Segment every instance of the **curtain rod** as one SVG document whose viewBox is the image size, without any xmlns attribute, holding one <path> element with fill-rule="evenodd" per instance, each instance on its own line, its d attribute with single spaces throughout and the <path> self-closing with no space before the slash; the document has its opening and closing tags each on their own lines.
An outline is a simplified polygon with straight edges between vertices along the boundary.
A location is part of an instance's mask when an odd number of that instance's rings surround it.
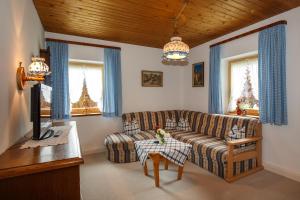
<svg viewBox="0 0 300 200">
<path fill-rule="evenodd" d="M 268 25 L 263 26 L 259 28 L 249 31 L 233 37 L 229 38 L 211 45 L 210 46 L 210 47 L 214 47 L 214 46 L 222 44 L 238 39 L 249 35 L 263 30 L 280 24 L 287 24 L 287 21 L 286 20 L 283 20 L 279 21 L 272 23 Z"/>
<path fill-rule="evenodd" d="M 63 40 L 50 38 L 46 38 L 46 41 L 49 41 L 58 42 L 72 44 L 76 45 L 89 46 L 93 47 L 106 48 L 117 49 L 121 49 L 120 47 L 110 46 L 97 44 L 89 43 L 81 42 L 73 41 Z"/>
</svg>

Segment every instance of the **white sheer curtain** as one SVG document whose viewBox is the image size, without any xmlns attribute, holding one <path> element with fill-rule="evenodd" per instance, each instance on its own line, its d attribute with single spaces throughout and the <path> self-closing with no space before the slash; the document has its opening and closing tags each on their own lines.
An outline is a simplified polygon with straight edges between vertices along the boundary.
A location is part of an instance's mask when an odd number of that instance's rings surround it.
<svg viewBox="0 0 300 200">
<path fill-rule="evenodd" d="M 84 78 L 86 79 L 86 83 L 88 92 L 92 100 L 96 102 L 100 110 L 102 110 L 103 104 L 103 66 L 102 64 L 98 64 L 82 63 L 70 62 L 69 65 L 69 81 L 70 103 L 74 103 L 78 101 L 81 95 L 83 86 L 83 82 Z"/>
<path fill-rule="evenodd" d="M 253 93 L 256 99 L 258 99 L 258 61 L 257 57 L 252 57 L 254 58 L 247 58 L 236 61 L 231 61 L 229 70 L 230 76 L 230 98 L 228 107 L 228 111 L 231 112 L 236 110 L 236 103 L 237 99 L 241 96 L 246 78 L 246 69 L 248 68 L 250 73 L 251 81 L 252 85 Z"/>
</svg>

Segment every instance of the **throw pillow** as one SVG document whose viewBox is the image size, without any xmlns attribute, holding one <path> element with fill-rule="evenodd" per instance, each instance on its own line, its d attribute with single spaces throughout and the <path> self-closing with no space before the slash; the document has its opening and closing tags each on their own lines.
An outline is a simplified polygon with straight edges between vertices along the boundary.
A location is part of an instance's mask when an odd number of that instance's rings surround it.
<svg viewBox="0 0 300 200">
<path fill-rule="evenodd" d="M 180 118 L 178 124 L 177 128 L 175 129 L 182 131 L 190 131 L 191 129 L 189 124 L 188 119 L 186 119 Z"/>
<path fill-rule="evenodd" d="M 166 119 L 165 129 L 168 130 L 172 130 L 176 129 L 177 124 L 175 118 L 169 119 L 170 118 Z"/>
<path fill-rule="evenodd" d="M 227 138 L 226 136 L 226 140 L 228 141 L 237 139 L 241 139 L 246 137 L 246 128 L 244 127 L 240 128 L 239 129 L 237 125 L 234 125 L 231 130 L 231 132 L 230 130 Z"/>
<path fill-rule="evenodd" d="M 139 125 L 136 120 L 131 120 L 133 121 L 124 121 L 123 124 L 123 130 L 125 134 L 129 135 L 133 135 L 141 132 Z"/>
</svg>

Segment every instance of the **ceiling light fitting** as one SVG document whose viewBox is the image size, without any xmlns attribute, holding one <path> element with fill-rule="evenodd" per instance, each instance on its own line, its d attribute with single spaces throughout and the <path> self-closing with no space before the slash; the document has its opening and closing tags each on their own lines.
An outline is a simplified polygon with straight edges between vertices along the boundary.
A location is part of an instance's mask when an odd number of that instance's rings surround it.
<svg viewBox="0 0 300 200">
<path fill-rule="evenodd" d="M 189 46 L 185 43 L 183 42 L 181 37 L 178 36 L 177 28 L 177 24 L 178 20 L 182 14 L 183 11 L 189 2 L 189 0 L 186 0 L 183 6 L 180 11 L 176 17 L 174 21 L 174 35 L 175 36 L 171 37 L 171 41 L 164 45 L 163 50 L 163 57 L 162 55 L 163 61 L 171 62 L 174 61 L 187 61 L 188 56 L 189 52 Z"/>
</svg>

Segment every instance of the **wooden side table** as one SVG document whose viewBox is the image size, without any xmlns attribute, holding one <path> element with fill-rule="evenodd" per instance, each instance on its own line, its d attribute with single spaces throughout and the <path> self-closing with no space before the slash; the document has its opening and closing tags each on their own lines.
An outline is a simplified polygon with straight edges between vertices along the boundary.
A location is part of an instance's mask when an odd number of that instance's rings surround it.
<svg viewBox="0 0 300 200">
<path fill-rule="evenodd" d="M 164 166 L 165 170 L 169 170 L 168 169 L 169 160 L 162 156 L 158 153 L 149 153 L 149 156 L 153 162 L 154 173 L 155 181 L 155 186 L 158 187 L 159 187 L 159 167 L 160 161 L 164 161 Z M 183 168 L 182 166 L 178 166 L 178 171 L 177 180 L 181 180 L 183 172 Z M 148 173 L 147 162 L 145 162 L 144 169 L 144 173 L 147 177 L 148 175 Z"/>
</svg>

